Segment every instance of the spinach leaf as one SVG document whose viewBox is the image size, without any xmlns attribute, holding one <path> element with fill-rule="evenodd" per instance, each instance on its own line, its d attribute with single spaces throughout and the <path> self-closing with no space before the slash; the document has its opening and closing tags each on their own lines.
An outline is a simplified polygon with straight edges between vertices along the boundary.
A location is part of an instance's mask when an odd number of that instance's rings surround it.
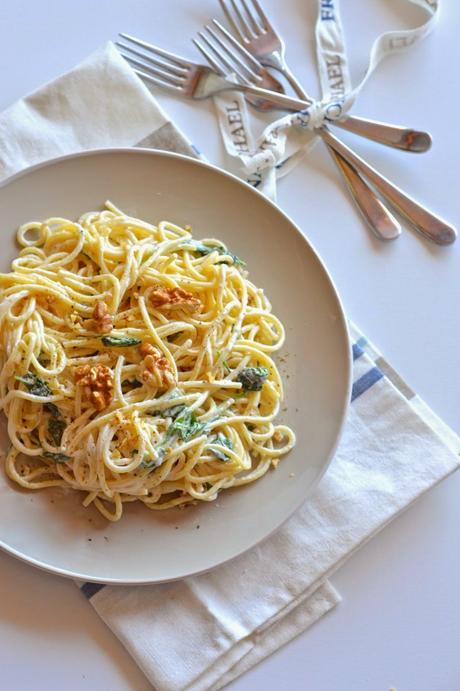
<svg viewBox="0 0 460 691">
<path fill-rule="evenodd" d="M 186 408 L 170 425 L 166 433 L 166 440 L 177 434 L 182 441 L 187 441 L 192 438 L 199 435 L 206 427 L 205 423 L 200 423 L 190 409 Z"/>
<path fill-rule="evenodd" d="M 150 469 L 158 467 L 163 463 L 164 457 L 166 452 L 164 448 L 158 447 L 156 450 L 159 458 L 153 459 L 144 459 L 141 464 L 141 468 Z"/>
<path fill-rule="evenodd" d="M 48 430 L 53 441 L 55 446 L 60 446 L 62 438 L 63 433 L 67 425 L 64 419 L 54 417 L 50 417 L 48 421 Z"/>
<path fill-rule="evenodd" d="M 142 387 L 142 383 L 138 380 L 135 378 L 132 380 L 125 380 L 121 382 L 122 390 L 123 394 L 133 389 L 139 388 Z"/>
<path fill-rule="evenodd" d="M 222 245 L 208 245 L 204 244 L 192 239 L 188 239 L 183 247 L 186 249 L 190 249 L 195 252 L 201 256 L 204 256 L 216 251 L 221 255 L 225 255 L 229 256 L 232 260 L 233 264 L 243 267 L 247 264 L 239 257 L 228 250 Z"/>
<path fill-rule="evenodd" d="M 168 342 L 174 342 L 185 332 L 181 331 L 179 331 L 169 335 L 167 338 Z"/>
<path fill-rule="evenodd" d="M 165 418 L 166 417 L 170 417 L 175 418 L 186 409 L 186 405 L 184 404 L 180 404 L 161 411 L 160 412 L 161 417 Z"/>
<path fill-rule="evenodd" d="M 45 403 L 44 405 L 44 409 L 51 413 L 53 417 L 57 418 L 61 417 L 61 414 L 59 408 L 53 403 Z"/>
<path fill-rule="evenodd" d="M 260 391 L 262 388 L 269 374 L 269 370 L 264 367 L 250 367 L 242 369 L 235 381 L 240 382 L 246 391 Z"/>
<path fill-rule="evenodd" d="M 162 462 L 158 460 L 160 459 L 146 459 L 148 460 L 143 460 L 140 465 L 141 468 L 146 469 L 152 469 L 159 466 Z"/>
<path fill-rule="evenodd" d="M 233 444 L 231 439 L 227 437 L 221 432 L 219 432 L 214 440 L 213 438 L 213 443 L 218 444 L 229 449 L 233 450 Z M 230 460 L 228 455 L 221 451 L 217 449 L 210 449 L 213 454 L 220 460 L 224 462 L 228 462 Z"/>
<path fill-rule="evenodd" d="M 216 438 L 217 443 L 229 449 L 233 450 L 233 444 L 232 440 L 228 437 L 227 437 L 221 432 L 220 431 L 217 435 L 217 440 Z"/>
<path fill-rule="evenodd" d="M 169 408 L 161 410 L 156 410 L 151 412 L 147 412 L 146 414 L 154 417 L 159 416 L 163 418 L 170 417 L 176 418 L 182 411 L 186 409 L 186 404 L 176 404 L 178 405 L 173 405 Z M 167 400 L 172 401 L 182 395 L 181 392 L 176 389 L 168 395 Z"/>
<path fill-rule="evenodd" d="M 215 449 L 210 449 L 211 453 L 219 460 L 223 462 L 228 462 L 229 458 L 227 455 L 219 450 Z"/>
<path fill-rule="evenodd" d="M 59 409 L 55 404 L 51 403 L 45 403 L 43 408 L 52 414 L 48 420 L 48 431 L 53 441 L 55 446 L 59 446 L 61 443 L 62 435 L 67 425 Z"/>
<path fill-rule="evenodd" d="M 224 358 L 221 362 L 225 370 L 229 371 L 230 373 L 231 369 L 228 363 Z M 219 358 L 220 358 L 222 353 L 218 350 L 216 353 L 218 357 Z"/>
<path fill-rule="evenodd" d="M 119 336 L 111 335 L 109 336 L 103 336 L 101 340 L 105 346 L 116 347 L 126 347 L 138 345 L 142 342 L 139 339 L 127 336 Z"/>
<path fill-rule="evenodd" d="M 242 268 L 246 266 L 246 262 L 239 257 L 233 253 L 227 250 L 222 253 L 229 256 L 230 256 L 232 260 L 234 265 L 242 267 Z M 227 262 L 222 262 L 225 263 Z"/>
<path fill-rule="evenodd" d="M 72 460 L 72 457 L 62 453 L 43 452 L 42 456 L 48 459 L 53 460 L 58 463 L 64 463 L 69 461 Z"/>
<path fill-rule="evenodd" d="M 193 239 L 188 239 L 183 246 L 185 249 L 189 249 L 195 252 L 201 256 L 208 255 L 214 251 L 223 252 L 225 248 L 221 245 L 207 245 Z"/>
<path fill-rule="evenodd" d="M 28 371 L 24 376 L 16 376 L 15 379 L 25 384 L 29 392 L 33 394 L 38 396 L 45 397 L 52 396 L 52 392 L 46 383 L 36 375 Z"/>
</svg>

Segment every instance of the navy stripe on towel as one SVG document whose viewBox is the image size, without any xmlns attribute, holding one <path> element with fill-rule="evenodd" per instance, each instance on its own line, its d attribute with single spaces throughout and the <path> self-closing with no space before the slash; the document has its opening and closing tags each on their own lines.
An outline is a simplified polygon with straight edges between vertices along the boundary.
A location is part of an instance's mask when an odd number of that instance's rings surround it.
<svg viewBox="0 0 460 691">
<path fill-rule="evenodd" d="M 362 356 L 364 352 L 363 348 L 358 344 L 360 343 L 354 343 L 352 347 L 353 357 L 353 361 L 357 360 L 358 358 Z"/>
<path fill-rule="evenodd" d="M 383 373 L 378 367 L 374 367 L 359 378 L 353 385 L 352 390 L 351 401 L 353 401 L 364 393 L 370 388 L 385 375 Z"/>
<path fill-rule="evenodd" d="M 105 584 L 90 582 L 86 582 L 81 588 L 81 590 L 85 595 L 88 599 L 90 599 L 105 586 Z"/>
</svg>

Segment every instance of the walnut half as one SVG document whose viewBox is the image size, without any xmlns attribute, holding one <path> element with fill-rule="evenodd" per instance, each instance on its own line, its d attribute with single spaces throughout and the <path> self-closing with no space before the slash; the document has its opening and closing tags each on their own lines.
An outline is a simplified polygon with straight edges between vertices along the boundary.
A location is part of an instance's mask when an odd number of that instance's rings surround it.
<svg viewBox="0 0 460 691">
<path fill-rule="evenodd" d="M 168 310 L 180 309 L 187 312 L 192 313 L 200 311 L 202 307 L 202 302 L 191 293 L 179 287 L 168 289 L 162 286 L 156 286 L 146 290 L 145 296 L 152 306 L 159 309 Z"/>
<path fill-rule="evenodd" d="M 113 397 L 113 378 L 111 370 L 104 365 L 99 364 L 92 366 L 87 364 L 78 367 L 75 371 L 75 379 L 77 383 L 84 387 L 84 392 L 86 397 L 92 404 L 99 413 L 109 406 Z"/>
<path fill-rule="evenodd" d="M 107 333 L 111 331 L 113 327 L 113 321 L 111 316 L 106 305 L 103 301 L 97 301 L 92 314 L 95 326 L 95 330 L 101 333 Z"/>
<path fill-rule="evenodd" d="M 167 389 L 175 387 L 176 383 L 168 361 L 159 348 L 156 347 L 149 343 L 144 343 L 139 346 L 139 350 L 144 360 L 145 368 L 141 375 L 142 379 L 145 383 L 150 384 L 159 388 L 165 388 Z"/>
</svg>

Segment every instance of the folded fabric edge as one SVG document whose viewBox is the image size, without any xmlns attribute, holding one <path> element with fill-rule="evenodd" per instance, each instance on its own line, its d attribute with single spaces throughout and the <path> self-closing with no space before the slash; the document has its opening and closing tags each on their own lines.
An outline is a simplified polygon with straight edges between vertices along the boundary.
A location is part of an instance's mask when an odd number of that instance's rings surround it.
<svg viewBox="0 0 460 691">
<path fill-rule="evenodd" d="M 184 688 L 188 691 L 216 691 L 226 685 L 301 634 L 325 614 L 334 608 L 341 600 L 339 593 L 328 581 L 321 581 L 315 591 L 299 601 L 295 607 L 284 617 L 277 619 L 274 624 L 260 632 L 256 632 L 239 640 L 227 650 L 202 674 Z M 154 676 L 152 668 L 132 645 L 129 637 L 125 635 L 125 628 L 115 625 L 108 612 L 104 613 L 92 602 L 95 609 L 140 667 L 154 687 L 157 681 Z M 171 686 L 169 691 L 176 687 Z M 75 583 L 81 587 L 81 583 Z"/>
<path fill-rule="evenodd" d="M 315 623 L 339 604 L 342 598 L 334 587 L 327 581 L 322 581 L 314 592 L 298 603 L 285 617 L 277 619 L 272 625 L 254 636 L 254 643 L 250 650 L 232 667 L 226 672 L 221 675 L 219 681 L 211 687 L 211 691 L 217 691 L 225 686 L 283 647 L 292 640 L 309 629 Z"/>
</svg>

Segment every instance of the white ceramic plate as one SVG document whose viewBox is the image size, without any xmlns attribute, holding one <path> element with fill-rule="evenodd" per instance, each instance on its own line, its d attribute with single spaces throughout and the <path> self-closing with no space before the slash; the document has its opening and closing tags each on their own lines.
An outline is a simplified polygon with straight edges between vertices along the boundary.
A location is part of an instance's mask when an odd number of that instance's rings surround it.
<svg viewBox="0 0 460 691">
<path fill-rule="evenodd" d="M 74 218 L 91 209 L 99 209 L 108 198 L 130 214 L 155 223 L 164 219 L 180 224 L 191 224 L 196 238 L 214 236 L 223 240 L 234 252 L 246 260 L 252 281 L 264 288 L 287 331 L 287 342 L 281 353 L 287 362 L 280 364 L 286 387 L 286 400 L 282 419 L 295 429 L 298 446 L 260 480 L 240 489 L 223 492 L 217 501 L 179 511 L 152 512 L 141 505 L 127 504 L 121 521 L 110 525 L 96 510 L 81 507 L 82 494 L 54 489 L 26 493 L 11 484 L 0 468 L 0 546 L 8 552 L 46 570 L 88 581 L 123 583 L 152 583 L 180 578 L 215 567 L 249 549 L 279 527 L 303 501 L 324 472 L 334 452 L 344 420 L 349 396 L 351 367 L 349 342 L 343 311 L 334 286 L 318 256 L 293 223 L 277 207 L 245 183 L 210 165 L 177 155 L 138 149 L 93 151 L 61 158 L 22 172 L 0 187 L 1 253 L 0 271 L 8 271 L 11 259 L 18 253 L 14 240 L 15 230 L 22 222 L 56 216 Z M 8 441 L 2 415 L 0 446 L 4 450 Z"/>
</svg>

